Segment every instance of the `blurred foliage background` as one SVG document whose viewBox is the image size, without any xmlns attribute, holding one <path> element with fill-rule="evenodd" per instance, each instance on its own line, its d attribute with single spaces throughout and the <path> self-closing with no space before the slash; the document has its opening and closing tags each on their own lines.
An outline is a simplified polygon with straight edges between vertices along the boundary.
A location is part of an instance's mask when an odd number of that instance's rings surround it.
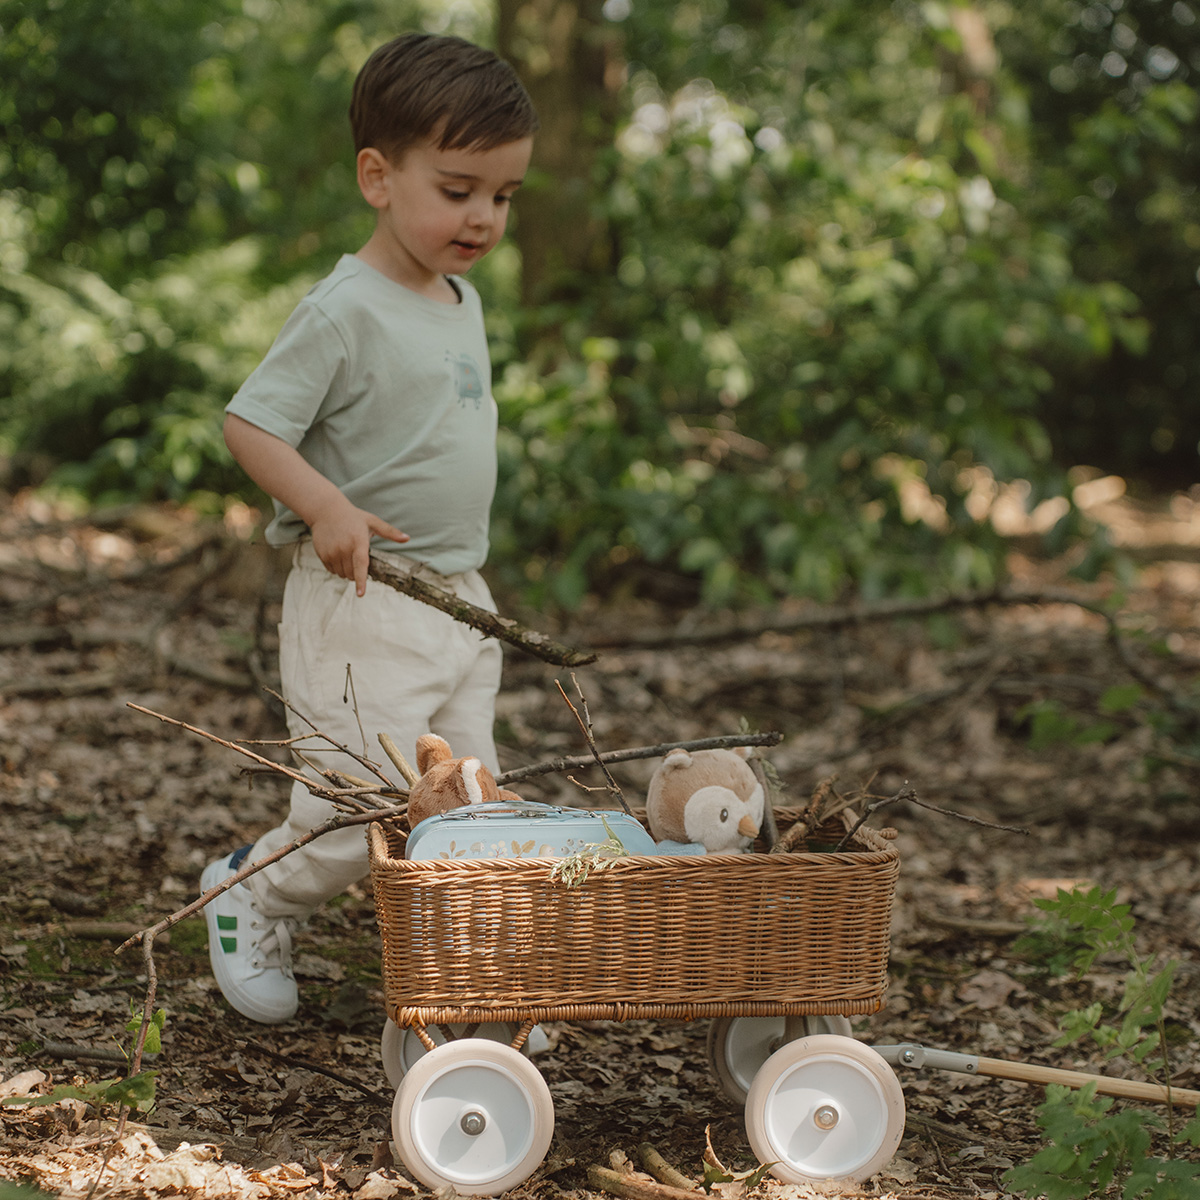
<svg viewBox="0 0 1200 1200">
<path fill-rule="evenodd" d="M 536 603 L 573 607 L 586 595 L 661 590 L 715 604 L 991 585 L 1003 576 L 1006 544 L 991 515 L 1000 492 L 1021 495 L 1052 548 L 1082 541 L 1081 572 L 1104 562 L 1103 531 L 1089 530 L 1071 503 L 1073 484 L 1101 470 L 1153 492 L 1195 484 L 1200 427 L 1200 136 L 1197 125 L 1200 26 L 1194 0 L 807 0 L 575 0 L 122 0 L 0 0 L 0 484 L 41 487 L 86 503 L 165 498 L 219 511 L 233 497 L 257 499 L 220 441 L 221 410 L 308 286 L 369 236 L 371 214 L 357 193 L 345 110 L 353 76 L 373 46 L 408 27 L 455 33 L 493 45 L 518 65 L 544 116 L 533 171 L 518 200 L 512 236 L 473 272 L 486 301 L 502 430 L 492 573 Z"/>
</svg>

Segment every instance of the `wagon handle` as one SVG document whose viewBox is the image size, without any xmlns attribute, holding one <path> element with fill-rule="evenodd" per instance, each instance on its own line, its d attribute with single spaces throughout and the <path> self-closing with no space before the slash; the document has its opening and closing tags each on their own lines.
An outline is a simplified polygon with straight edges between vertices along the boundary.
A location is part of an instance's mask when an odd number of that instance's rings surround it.
<svg viewBox="0 0 1200 1200">
<path fill-rule="evenodd" d="M 1130 1099 L 1194 1107 L 1200 1107 L 1200 1091 L 1173 1086 L 1169 1088 L 1153 1083 L 1121 1079 L 1076 1071 L 927 1048 L 913 1043 L 872 1047 L 893 1066 L 924 1067 L 1006 1079 L 1025 1083 L 1060 1084 L 1073 1088 L 1079 1088 L 1094 1082 L 1098 1094 Z"/>
</svg>

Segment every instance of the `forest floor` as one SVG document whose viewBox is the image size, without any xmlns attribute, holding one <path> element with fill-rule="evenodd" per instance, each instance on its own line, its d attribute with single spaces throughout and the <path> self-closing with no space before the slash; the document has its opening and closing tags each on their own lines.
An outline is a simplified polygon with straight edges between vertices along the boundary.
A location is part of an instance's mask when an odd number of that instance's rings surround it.
<svg viewBox="0 0 1200 1200">
<path fill-rule="evenodd" d="M 805 626 L 806 607 L 771 612 L 775 631 L 698 638 L 718 617 L 646 605 L 594 606 L 550 633 L 571 644 L 602 646 L 599 661 L 573 672 L 603 751 L 762 728 L 785 736 L 767 756 L 785 785 L 784 803 L 802 806 L 820 782 L 885 798 L 909 783 L 923 803 L 1024 832 L 1004 831 L 905 802 L 878 811 L 869 823 L 894 828 L 901 860 L 886 999 L 881 1012 L 853 1020 L 856 1037 L 1137 1078 L 1136 1068 L 1085 1043 L 1056 1048 L 1061 1015 L 1099 1000 L 1112 1015 L 1129 963 L 1102 958 L 1081 978 L 1056 974 L 1015 943 L 1038 899 L 1072 883 L 1111 889 L 1132 908 L 1140 953 L 1149 963 L 1180 962 L 1165 1014 L 1177 1086 L 1200 1087 L 1200 744 L 1194 718 L 1200 653 L 1200 495 L 1140 505 L 1111 493 L 1101 514 L 1139 568 L 1123 592 L 1115 639 L 1104 616 L 1072 601 L 970 606 L 924 616 Z M 135 508 L 72 521 L 23 495 L 0 504 L 0 1082 L 0 1092 L 37 1095 L 118 1075 L 121 1064 L 88 1057 L 130 1044 L 126 1024 L 147 993 L 141 952 L 114 947 L 194 898 L 203 865 L 271 828 L 285 808 L 286 783 L 272 775 L 250 787 L 236 753 L 129 708 L 131 702 L 229 739 L 280 737 L 282 716 L 271 695 L 282 564 L 248 542 L 234 512 L 223 527 L 164 510 Z M 384 1011 L 378 929 L 366 884 L 314 916 L 299 944 L 300 1013 L 283 1026 L 257 1026 L 230 1011 L 209 974 L 203 916 L 184 919 L 155 952 L 159 1002 L 166 1011 L 154 1109 L 114 1134 L 113 1113 L 92 1113 L 78 1100 L 0 1108 L 0 1194 L 7 1178 L 65 1197 L 393 1197 L 423 1192 L 391 1158 L 389 1088 L 378 1051 Z M 722 1093 L 708 1062 L 705 1021 L 551 1023 L 536 1063 L 553 1094 L 556 1128 L 549 1156 L 513 1196 L 601 1200 L 586 1170 L 637 1159 L 642 1142 L 697 1180 L 707 1145 L 735 1175 L 755 1166 L 740 1107 Z M 901 1073 L 908 1129 L 892 1163 L 850 1195 L 939 1200 L 1004 1196 L 1003 1172 L 1037 1151 L 1043 1087 L 936 1070 Z M 504 769 L 585 752 L 577 722 L 553 682 L 572 688 L 569 672 L 508 652 L 498 731 Z M 1116 583 L 1072 581 L 1068 563 L 1014 556 L 1014 585 L 1065 590 L 1089 604 L 1112 598 Z M 547 776 L 520 789 L 530 799 L 593 803 L 565 777 Z M 627 797 L 640 799 L 654 762 L 613 768 Z M 768 1178 L 754 1194 L 776 1200 L 813 1194 Z M 737 1181 L 716 1187 L 729 1200 L 747 1190 Z"/>
</svg>

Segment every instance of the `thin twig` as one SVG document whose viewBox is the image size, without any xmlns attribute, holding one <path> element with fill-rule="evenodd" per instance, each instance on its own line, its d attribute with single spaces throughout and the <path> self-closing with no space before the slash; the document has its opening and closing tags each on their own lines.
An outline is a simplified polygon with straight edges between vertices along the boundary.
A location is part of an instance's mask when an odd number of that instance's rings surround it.
<svg viewBox="0 0 1200 1200">
<path fill-rule="evenodd" d="M 787 853 L 794 849 L 821 823 L 830 819 L 856 802 L 856 797 L 843 797 L 833 788 L 837 778 L 835 774 L 819 781 L 812 794 L 809 802 L 797 821 L 780 837 L 772 853 Z"/>
<path fill-rule="evenodd" d="M 600 764 L 612 764 L 665 756 L 672 749 L 697 750 L 731 748 L 742 746 L 765 747 L 776 745 L 784 738 L 778 731 L 759 734 L 739 734 L 667 743 L 651 746 L 599 753 Z M 597 760 L 594 755 L 561 758 L 508 771 L 497 777 L 497 783 L 502 786 L 547 774 L 564 772 L 594 765 Z"/>
<path fill-rule="evenodd" d="M 115 949 L 118 954 L 139 940 L 155 936 L 198 912 L 219 895 L 273 863 L 319 837 L 338 829 L 402 816 L 406 811 L 406 806 L 394 806 L 365 812 L 336 815 L 271 853 L 245 866 L 183 908 L 164 918 L 140 934 L 128 939 Z"/>
<path fill-rule="evenodd" d="M 314 722 L 281 694 L 270 688 L 264 689 L 308 726 L 313 731 L 312 736 L 319 737 L 332 748 L 341 752 L 354 759 L 369 770 L 376 777 L 390 786 L 393 782 L 381 769 L 378 764 L 366 757 L 366 737 L 363 733 L 364 750 L 362 755 L 357 754 L 346 745 L 337 741 L 318 727 Z M 357 702 L 355 698 L 355 714 L 357 719 Z M 254 744 L 239 741 L 239 745 Z M 362 733 L 361 721 L 359 723 L 360 733 Z M 346 664 L 349 676 L 350 665 Z"/>
<path fill-rule="evenodd" d="M 556 679 L 555 684 L 579 725 L 594 760 L 600 767 L 607 782 L 608 789 L 617 799 L 626 813 L 632 816 L 632 811 L 624 797 L 622 792 L 603 761 L 595 742 L 590 717 L 587 711 L 586 700 L 573 672 L 571 677 L 584 712 L 583 718 L 568 698 L 560 682 Z"/>
<path fill-rule="evenodd" d="M 332 789 L 323 786 L 307 775 L 255 753 L 241 744 L 228 740 L 201 728 L 143 707 L 129 701 L 126 707 L 190 732 L 249 758 L 256 763 L 305 786 L 314 794 L 335 804 L 347 804 L 357 807 L 353 803 L 364 791 L 358 788 L 346 789 Z M 391 788 L 392 781 L 373 768 L 369 762 L 362 762 L 362 758 L 320 733 L 335 747 L 371 769 Z"/>
<path fill-rule="evenodd" d="M 385 752 L 410 788 L 419 780 L 419 773 L 410 765 L 389 735 L 385 733 L 378 733 L 378 739 Z"/>
<path fill-rule="evenodd" d="M 346 662 L 346 684 L 343 694 L 343 703 L 346 703 L 348 693 L 351 700 L 355 719 L 359 730 L 362 747 L 362 755 L 365 761 L 367 750 L 367 737 L 362 724 L 354 683 L 352 669 L 352 663 Z"/>
<path fill-rule="evenodd" d="M 906 784 L 897 793 L 889 797 L 876 799 L 867 805 L 859 819 L 847 832 L 835 847 L 835 852 L 841 852 L 848 843 L 874 812 L 895 803 L 906 801 L 940 814 L 991 829 L 1028 835 L 1030 831 L 1026 828 L 990 822 L 967 814 L 943 808 L 921 799 L 910 785 Z"/>
<path fill-rule="evenodd" d="M 243 1043 L 242 1048 L 252 1053 L 259 1054 L 281 1063 L 314 1072 L 353 1089 L 384 1107 L 390 1109 L 395 1097 L 387 1097 L 351 1078 L 314 1063 L 291 1056 L 275 1052 L 258 1043 Z"/>
</svg>

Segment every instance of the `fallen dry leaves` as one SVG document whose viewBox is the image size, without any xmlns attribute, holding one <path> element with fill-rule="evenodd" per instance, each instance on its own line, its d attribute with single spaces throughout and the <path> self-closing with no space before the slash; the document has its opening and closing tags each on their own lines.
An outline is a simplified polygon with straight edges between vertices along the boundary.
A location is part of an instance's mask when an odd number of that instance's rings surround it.
<svg viewBox="0 0 1200 1200">
<path fill-rule="evenodd" d="M 1061 1012 L 1118 993 L 1123 964 L 1100 962 L 1086 980 L 1048 979 L 1012 950 L 1036 897 L 1075 880 L 1115 887 L 1133 907 L 1144 952 L 1182 962 L 1168 1013 L 1181 1085 L 1200 1087 L 1200 819 L 1195 748 L 1170 742 L 1132 711 L 1099 743 L 1069 737 L 1032 747 L 1028 705 L 1047 704 L 1087 727 L 1107 690 L 1130 680 L 1099 619 L 1067 606 L 968 611 L 940 621 L 889 623 L 669 649 L 611 645 L 596 664 L 575 670 L 601 750 L 736 731 L 740 722 L 786 734 L 771 758 L 795 804 L 828 776 L 890 796 L 908 781 L 926 801 L 1030 831 L 1007 835 L 903 805 L 882 810 L 902 856 L 886 1008 L 855 1023 L 856 1035 L 1092 1071 L 1105 1065 L 1084 1047 L 1054 1048 Z M 104 524 L 68 521 L 23 499 L 0 510 L 0 1080 L 33 1092 L 112 1076 L 116 1067 L 83 1055 L 115 1048 L 145 985 L 137 952 L 113 958 L 113 945 L 189 900 L 204 863 L 275 824 L 286 798 L 275 780 L 250 781 L 224 751 L 130 712 L 129 700 L 230 737 L 276 737 L 281 716 L 257 683 L 272 683 L 280 565 L 222 530 L 168 510 L 134 511 Z M 301 1014 L 282 1027 L 257 1027 L 228 1012 L 209 976 L 201 922 L 183 922 L 156 954 L 166 1024 L 155 1111 L 114 1138 L 80 1102 L 1 1109 L 0 1179 L 32 1181 L 63 1197 L 332 1197 L 379 1200 L 421 1192 L 390 1159 L 390 1092 L 378 1053 L 383 1006 L 372 900 L 362 886 L 312 920 L 300 946 Z M 704 1022 L 556 1023 L 537 1062 L 555 1099 L 556 1135 L 544 1165 L 513 1194 L 520 1200 L 601 1200 L 586 1174 L 650 1144 L 685 1177 L 699 1181 L 708 1145 L 734 1176 L 754 1169 L 739 1108 L 723 1096 L 706 1059 Z M 902 1075 L 909 1124 L 899 1155 L 857 1195 L 898 1200 L 990 1200 L 1003 1194 L 1002 1171 L 1036 1149 L 1038 1087 L 942 1072 Z M 1182 693 L 1192 689 L 1200 661 L 1200 566 L 1195 561 L 1197 507 L 1189 501 L 1146 516 L 1145 527 L 1174 540 L 1145 571 L 1126 603 L 1136 651 Z M 504 768 L 582 753 L 578 729 L 544 664 L 509 655 L 498 716 Z M 553 634 L 570 644 L 699 618 L 647 604 L 589 608 Z M 1064 564 L 1013 560 L 1019 583 L 1062 587 Z M 552 776 L 521 786 L 530 799 L 579 801 L 575 783 Z M 812 1200 L 814 1190 L 766 1180 L 752 1193 L 773 1200 Z M 653 763 L 627 764 L 618 778 L 628 797 L 642 793 Z M 112 936 L 84 937 L 76 920 L 111 926 Z M 737 1178 L 717 1187 L 724 1200 L 741 1200 Z M 76 1048 L 74 1057 L 54 1057 L 50 1044 Z"/>
</svg>

